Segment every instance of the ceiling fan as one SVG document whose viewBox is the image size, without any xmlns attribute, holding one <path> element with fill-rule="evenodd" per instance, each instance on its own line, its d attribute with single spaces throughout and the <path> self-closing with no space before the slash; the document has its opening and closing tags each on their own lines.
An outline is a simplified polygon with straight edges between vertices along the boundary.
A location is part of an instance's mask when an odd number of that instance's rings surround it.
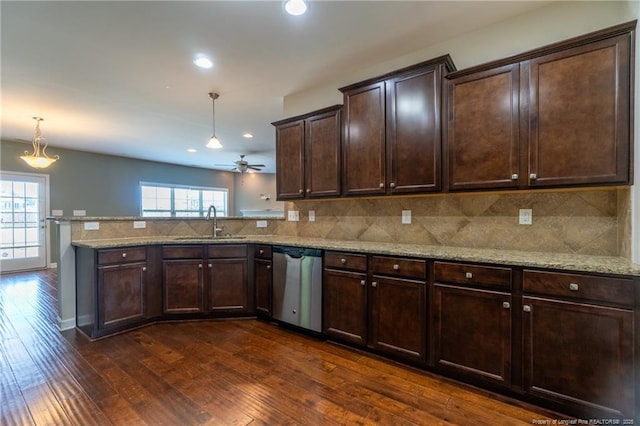
<svg viewBox="0 0 640 426">
<path fill-rule="evenodd" d="M 235 161 L 234 167 L 233 167 L 232 171 L 238 171 L 243 174 L 249 170 L 260 171 L 262 167 L 266 166 L 262 164 L 250 164 L 244 159 L 246 155 L 240 155 L 240 160 Z M 222 164 L 215 164 L 218 166 L 226 166 L 228 165 Z"/>
</svg>

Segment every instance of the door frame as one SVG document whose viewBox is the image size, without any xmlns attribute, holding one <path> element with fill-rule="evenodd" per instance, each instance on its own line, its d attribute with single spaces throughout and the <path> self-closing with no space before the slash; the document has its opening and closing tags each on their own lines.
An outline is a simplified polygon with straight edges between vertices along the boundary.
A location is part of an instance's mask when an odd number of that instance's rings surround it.
<svg viewBox="0 0 640 426">
<path fill-rule="evenodd" d="M 52 268 L 57 266 L 57 263 L 52 263 L 51 254 L 51 229 L 50 222 L 47 218 L 50 211 L 50 174 L 37 173 L 21 172 L 0 169 L 0 179 L 5 175 L 21 176 L 30 177 L 44 178 L 44 221 L 45 233 L 44 231 L 45 239 L 44 243 L 45 257 L 45 268 Z"/>
</svg>

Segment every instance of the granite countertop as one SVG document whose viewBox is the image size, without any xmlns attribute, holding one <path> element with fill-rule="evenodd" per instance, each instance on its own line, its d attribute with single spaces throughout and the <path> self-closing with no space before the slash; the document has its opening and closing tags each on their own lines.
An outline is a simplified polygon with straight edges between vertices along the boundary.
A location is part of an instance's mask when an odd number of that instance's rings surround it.
<svg viewBox="0 0 640 426">
<path fill-rule="evenodd" d="M 519 251 L 513 250 L 483 249 L 443 246 L 336 240 L 302 237 L 250 235 L 239 237 L 221 238 L 217 239 L 179 236 L 123 238 L 113 239 L 72 241 L 73 246 L 99 249 L 145 245 L 168 244 L 222 244 L 255 243 L 315 248 L 327 250 L 336 250 L 363 253 L 420 257 L 436 260 L 461 261 L 562 270 L 580 272 L 588 272 L 628 276 L 640 276 L 640 265 L 620 257 Z"/>
</svg>

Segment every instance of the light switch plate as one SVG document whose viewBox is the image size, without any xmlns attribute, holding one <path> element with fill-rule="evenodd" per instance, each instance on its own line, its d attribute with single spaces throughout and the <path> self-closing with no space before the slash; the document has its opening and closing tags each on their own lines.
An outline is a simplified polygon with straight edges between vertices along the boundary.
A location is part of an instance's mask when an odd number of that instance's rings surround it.
<svg viewBox="0 0 640 426">
<path fill-rule="evenodd" d="M 288 221 L 299 221 L 299 211 L 288 211 Z"/>
<path fill-rule="evenodd" d="M 84 230 L 99 230 L 99 222 L 85 222 L 84 225 Z"/>
<path fill-rule="evenodd" d="M 86 210 L 73 210 L 73 216 L 86 216 Z"/>
<path fill-rule="evenodd" d="M 134 221 L 133 224 L 133 228 L 135 229 L 139 229 L 146 228 L 146 221 Z"/>
<path fill-rule="evenodd" d="M 52 216 L 57 216 L 59 217 L 64 215 L 63 210 L 59 210 L 55 209 L 57 210 L 52 210 L 51 213 Z"/>
<path fill-rule="evenodd" d="M 532 209 L 520 209 L 519 212 L 519 224 L 522 225 L 531 225 L 532 223 Z"/>
<path fill-rule="evenodd" d="M 308 221 L 311 222 L 315 222 L 315 211 L 313 210 L 309 210 L 308 215 Z"/>
<path fill-rule="evenodd" d="M 256 227 L 259 228 L 266 228 L 268 226 L 268 222 L 265 220 L 257 220 L 256 223 Z"/>
<path fill-rule="evenodd" d="M 402 213 L 402 224 L 411 224 L 412 220 L 411 215 L 411 210 L 403 210 Z"/>
</svg>

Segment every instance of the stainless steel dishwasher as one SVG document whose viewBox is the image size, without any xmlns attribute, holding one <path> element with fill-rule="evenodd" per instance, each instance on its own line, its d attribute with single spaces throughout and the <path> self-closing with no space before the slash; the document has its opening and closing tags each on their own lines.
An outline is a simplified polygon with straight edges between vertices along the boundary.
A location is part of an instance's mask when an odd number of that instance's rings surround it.
<svg viewBox="0 0 640 426">
<path fill-rule="evenodd" d="M 311 249 L 295 247 L 273 246 L 272 250 L 273 256 L 273 318 L 291 324 L 318 332 L 322 332 L 322 251 L 317 249 Z"/>
</svg>

